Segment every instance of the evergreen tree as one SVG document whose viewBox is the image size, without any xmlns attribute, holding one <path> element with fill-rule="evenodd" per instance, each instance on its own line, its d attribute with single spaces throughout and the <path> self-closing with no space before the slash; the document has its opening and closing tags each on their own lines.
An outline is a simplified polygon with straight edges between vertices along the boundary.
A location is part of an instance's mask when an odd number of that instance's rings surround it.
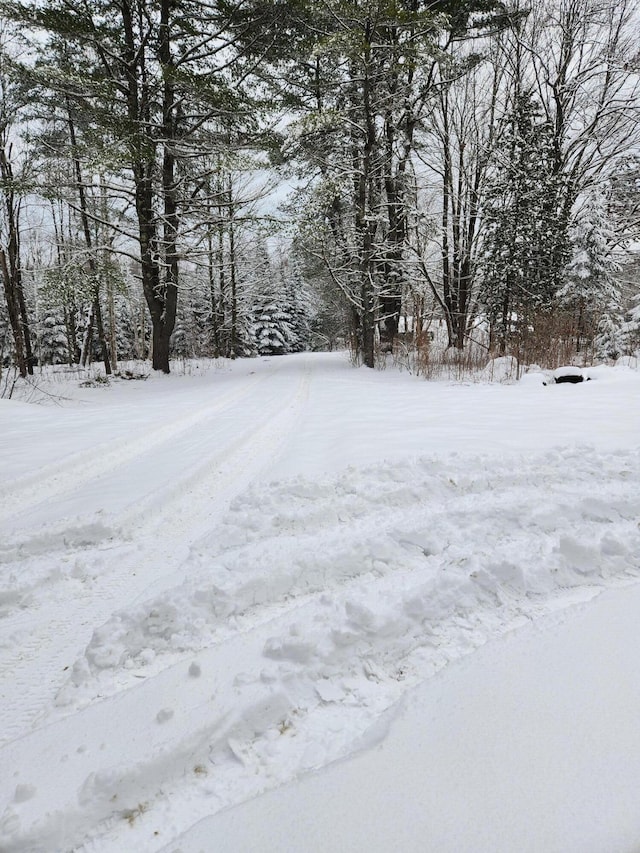
<svg viewBox="0 0 640 853">
<path fill-rule="evenodd" d="M 69 142 L 76 153 L 84 138 L 115 169 L 135 214 L 142 286 L 153 325 L 153 368 L 168 372 L 170 340 L 176 320 L 183 216 L 191 201 L 185 176 L 194 184 L 193 168 L 202 152 L 221 144 L 231 146 L 247 139 L 252 128 L 257 128 L 258 104 L 248 95 L 248 82 L 254 67 L 242 64 L 245 59 L 230 28 L 235 3 L 203 4 L 196 0 L 128 0 L 81 2 L 22 0 L 4 7 L 15 20 L 39 33 L 33 44 L 39 51 L 39 62 L 25 65 L 23 72 L 41 92 L 50 92 L 49 104 L 59 104 L 77 133 Z M 84 188 L 77 169 L 78 190 Z M 253 24 L 267 25 L 266 19 Z"/>
<path fill-rule="evenodd" d="M 625 321 L 623 325 L 623 333 L 624 349 L 629 354 L 633 354 L 640 355 L 640 292 L 633 297 L 632 306 L 627 313 Z"/>
<path fill-rule="evenodd" d="M 40 320 L 37 327 L 38 335 L 38 350 L 40 364 L 61 365 L 69 362 L 69 352 L 64 317 L 61 309 L 49 309 Z"/>
<path fill-rule="evenodd" d="M 597 357 L 614 360 L 618 358 L 623 352 L 625 339 L 624 330 L 624 321 L 623 316 L 620 311 L 616 310 L 615 306 L 611 306 L 602 316 L 598 325 L 595 341 L 595 352 Z"/>
<path fill-rule="evenodd" d="M 495 151 L 484 211 L 484 245 L 480 299 L 489 319 L 501 352 L 505 353 L 512 342 L 521 342 L 536 321 L 536 316 L 552 305 L 568 255 L 568 239 L 560 212 L 565 200 L 565 189 L 554 168 L 552 130 L 532 95 L 526 92 L 516 96 L 512 113 L 508 116 L 501 146 Z"/>
<path fill-rule="evenodd" d="M 186 276 L 181 293 L 181 310 L 177 320 L 172 343 L 172 354 L 182 358 L 196 358 L 211 355 L 212 351 L 210 331 L 210 305 L 208 301 L 208 296 L 198 275 L 194 273 L 187 281 Z"/>
<path fill-rule="evenodd" d="M 69 364 L 79 363 L 81 355 L 83 323 L 89 313 L 93 297 L 91 282 L 81 265 L 82 261 L 79 255 L 72 254 L 71 260 L 63 265 L 50 266 L 44 273 L 40 290 L 41 307 L 48 313 L 62 313 L 67 343 L 67 360 Z"/>
<path fill-rule="evenodd" d="M 573 333 L 575 337 L 575 347 L 578 352 L 591 342 L 601 321 L 603 312 L 611 319 L 615 314 L 615 307 L 620 298 L 620 289 L 614 275 L 619 266 L 611 253 L 615 242 L 615 236 L 608 222 L 605 199 L 594 191 L 584 204 L 571 234 L 572 256 L 565 270 L 565 282 L 558 292 L 559 302 L 571 312 Z M 610 334 L 612 327 L 607 320 L 606 324 Z"/>
<path fill-rule="evenodd" d="M 283 295 L 290 314 L 293 337 L 290 347 L 290 352 L 300 352 L 309 348 L 311 331 L 310 318 L 311 310 L 310 297 L 302 277 L 302 273 L 300 264 L 295 256 L 287 256 L 280 259 L 280 273 L 282 284 Z"/>
<path fill-rule="evenodd" d="M 295 328 L 295 321 L 290 300 L 282 277 L 274 277 L 269 257 L 263 246 L 259 259 L 259 264 L 256 271 L 257 287 L 257 297 L 254 302 L 252 332 L 258 354 L 263 355 L 281 355 L 295 351 L 300 347 Z"/>
<path fill-rule="evenodd" d="M 296 350 L 296 339 L 293 328 L 291 315 L 280 303 L 276 295 L 266 295 L 255 307 L 255 317 L 253 325 L 253 334 L 258 354 L 263 355 L 282 355 Z"/>
<path fill-rule="evenodd" d="M 119 360 L 130 360 L 142 357 L 136 351 L 136 336 L 135 329 L 136 321 L 131 308 L 131 301 L 126 293 L 118 293 L 115 298 L 114 310 L 115 318 L 116 346 Z"/>
</svg>

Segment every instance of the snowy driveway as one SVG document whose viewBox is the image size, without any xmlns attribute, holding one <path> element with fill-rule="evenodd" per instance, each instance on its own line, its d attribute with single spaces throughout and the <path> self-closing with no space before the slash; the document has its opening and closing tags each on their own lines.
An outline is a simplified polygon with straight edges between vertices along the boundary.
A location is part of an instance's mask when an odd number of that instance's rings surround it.
<svg viewBox="0 0 640 853">
<path fill-rule="evenodd" d="M 595 615 L 604 589 L 634 589 L 640 569 L 640 375 L 630 370 L 601 368 L 591 384 L 550 387 L 426 383 L 405 375 L 355 370 L 339 355 L 306 355 L 220 365 L 192 373 L 84 390 L 71 383 L 51 386 L 61 405 L 39 406 L 0 400 L 0 767 L 0 849 L 8 851 L 204 850 L 197 822 L 214 821 L 206 832 L 234 824 L 233 812 L 220 813 L 276 786 L 316 816 L 319 833 L 334 810 L 331 798 L 321 799 L 304 774 L 379 743 L 398 708 L 446 705 L 462 676 L 478 680 L 497 642 L 503 666 L 527 680 L 516 641 L 533 625 L 568 625 L 578 606 Z M 273 846 L 260 834 L 267 821 L 258 801 L 239 822 L 244 827 L 232 850 L 301 850 L 293 829 Z M 523 823 L 516 821 L 507 845 L 476 844 L 470 834 L 450 846 L 403 842 L 402 850 L 509 850 Z M 339 850 L 367 850 L 355 808 Z M 427 739 L 413 770 L 433 760 L 435 778 L 446 771 Z M 602 838 L 635 838 L 621 811 Z M 625 702 L 640 721 L 636 688 L 622 695 L 612 685 L 612 702 Z M 588 799 L 568 793 L 566 809 L 592 814 Z M 632 684 L 635 674 L 603 661 L 602 671 Z M 474 717 L 481 743 L 490 709 L 482 703 Z M 455 820 L 457 799 L 440 799 L 444 822 Z M 594 742 L 610 734 L 611 722 L 592 719 Z M 522 709 L 522 731 L 540 719 L 535 707 Z M 570 719 L 571 703 L 586 706 L 569 690 L 559 701 Z M 637 753 L 625 784 L 640 785 Z M 582 760 L 575 783 L 597 768 Z M 491 838 L 492 809 L 486 808 L 485 836 Z M 533 657 L 530 679 L 545 675 Z M 636 754 L 630 731 L 619 735 Z M 404 711 L 399 729 L 415 725 Z M 378 851 L 390 849 L 380 829 Z M 481 791 L 473 808 L 483 815 Z M 504 809 L 523 809 L 517 798 Z"/>
</svg>

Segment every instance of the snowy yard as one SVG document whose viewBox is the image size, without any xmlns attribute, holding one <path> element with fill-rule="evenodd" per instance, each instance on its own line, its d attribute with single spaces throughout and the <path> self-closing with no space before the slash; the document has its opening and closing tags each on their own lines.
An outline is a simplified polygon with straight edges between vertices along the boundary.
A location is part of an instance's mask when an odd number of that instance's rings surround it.
<svg viewBox="0 0 640 853">
<path fill-rule="evenodd" d="M 0 851 L 35 851 L 207 853 L 419 853 L 630 853 L 640 850 L 640 524 L 640 372 L 629 367 L 595 368 L 588 383 L 544 386 L 534 375 L 514 384 L 431 382 L 398 373 L 352 368 L 342 353 L 208 363 L 187 373 L 83 388 L 74 378 L 51 377 L 41 403 L 0 399 Z"/>
</svg>

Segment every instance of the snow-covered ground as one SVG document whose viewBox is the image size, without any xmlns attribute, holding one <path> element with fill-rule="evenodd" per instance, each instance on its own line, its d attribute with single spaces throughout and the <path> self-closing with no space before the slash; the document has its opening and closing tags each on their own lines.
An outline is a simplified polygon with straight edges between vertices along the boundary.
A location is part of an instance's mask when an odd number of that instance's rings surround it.
<svg viewBox="0 0 640 853">
<path fill-rule="evenodd" d="M 590 382 L 545 386 L 535 373 L 514 384 L 425 382 L 409 375 L 352 368 L 342 353 L 206 364 L 175 374 L 88 388 L 53 376 L 30 401 L 0 401 L 0 851 L 191 852 L 202 851 L 437 851 L 629 851 L 640 850 L 640 661 L 636 652 L 640 638 L 640 372 L 629 367 L 592 369 Z"/>
</svg>

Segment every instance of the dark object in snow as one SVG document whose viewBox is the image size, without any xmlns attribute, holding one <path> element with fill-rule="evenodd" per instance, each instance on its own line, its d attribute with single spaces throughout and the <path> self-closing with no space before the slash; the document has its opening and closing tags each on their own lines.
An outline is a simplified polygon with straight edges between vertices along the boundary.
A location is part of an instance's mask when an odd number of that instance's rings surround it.
<svg viewBox="0 0 640 853">
<path fill-rule="evenodd" d="M 584 381 L 584 377 L 581 375 L 571 374 L 573 375 L 566 375 L 555 378 L 555 384 L 566 383 L 570 383 L 574 384 L 579 383 Z"/>
<path fill-rule="evenodd" d="M 572 366 L 565 366 L 556 369 L 553 374 L 553 379 L 556 384 L 565 383 L 577 384 L 583 382 L 585 379 L 583 372 L 580 368 Z"/>
</svg>

